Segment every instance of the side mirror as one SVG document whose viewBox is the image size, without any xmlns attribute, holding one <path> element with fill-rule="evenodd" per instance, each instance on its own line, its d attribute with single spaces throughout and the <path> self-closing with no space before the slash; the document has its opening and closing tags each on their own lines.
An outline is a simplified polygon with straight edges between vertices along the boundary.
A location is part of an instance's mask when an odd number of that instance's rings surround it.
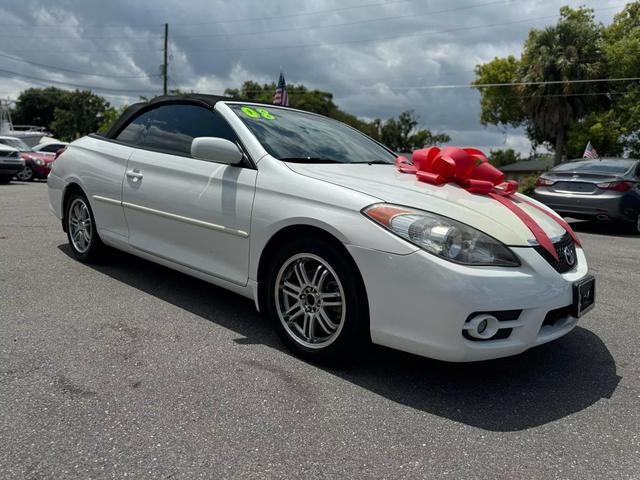
<svg viewBox="0 0 640 480">
<path fill-rule="evenodd" d="M 191 156 L 196 159 L 231 165 L 237 165 L 242 161 L 243 155 L 237 145 L 226 139 L 211 137 L 198 137 L 193 139 L 191 146 Z"/>
</svg>

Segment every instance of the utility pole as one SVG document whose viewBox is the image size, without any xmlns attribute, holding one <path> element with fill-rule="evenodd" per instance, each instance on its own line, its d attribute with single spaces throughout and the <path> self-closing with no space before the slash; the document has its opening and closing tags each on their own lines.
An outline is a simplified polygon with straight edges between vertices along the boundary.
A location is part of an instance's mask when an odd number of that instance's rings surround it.
<svg viewBox="0 0 640 480">
<path fill-rule="evenodd" d="M 164 28 L 164 59 L 162 72 L 163 76 L 163 91 L 164 95 L 167 95 L 168 71 L 168 23 L 165 23 Z"/>
</svg>

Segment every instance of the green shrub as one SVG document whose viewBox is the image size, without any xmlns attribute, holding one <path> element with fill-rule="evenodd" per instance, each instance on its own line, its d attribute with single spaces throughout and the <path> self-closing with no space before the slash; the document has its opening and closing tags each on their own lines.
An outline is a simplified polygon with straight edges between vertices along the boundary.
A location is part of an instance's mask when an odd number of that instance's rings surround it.
<svg viewBox="0 0 640 480">
<path fill-rule="evenodd" d="M 518 192 L 528 196 L 532 196 L 535 188 L 535 184 L 538 177 L 538 175 L 528 175 L 519 182 Z"/>
</svg>

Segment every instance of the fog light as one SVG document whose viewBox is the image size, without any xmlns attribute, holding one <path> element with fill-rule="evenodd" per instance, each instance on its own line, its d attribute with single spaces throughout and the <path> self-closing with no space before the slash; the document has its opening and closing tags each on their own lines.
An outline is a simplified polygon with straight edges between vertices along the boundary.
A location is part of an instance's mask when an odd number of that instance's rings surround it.
<svg viewBox="0 0 640 480">
<path fill-rule="evenodd" d="M 483 319 L 478 325 L 476 329 L 479 334 L 481 334 L 486 330 L 487 326 L 488 323 L 486 319 Z"/>
<path fill-rule="evenodd" d="M 475 338 L 487 340 L 495 336 L 499 328 L 499 323 L 496 317 L 488 314 L 479 314 L 466 323 L 463 328 L 467 331 L 469 335 Z"/>
</svg>

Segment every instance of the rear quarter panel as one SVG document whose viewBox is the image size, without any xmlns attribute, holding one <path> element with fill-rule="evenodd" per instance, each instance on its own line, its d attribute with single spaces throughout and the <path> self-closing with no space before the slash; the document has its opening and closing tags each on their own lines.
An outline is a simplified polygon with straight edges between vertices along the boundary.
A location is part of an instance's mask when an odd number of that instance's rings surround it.
<svg viewBox="0 0 640 480">
<path fill-rule="evenodd" d="M 128 230 L 122 210 L 122 206 L 116 203 L 122 200 L 122 184 L 128 159 L 133 151 L 131 147 L 93 137 L 84 137 L 69 145 L 66 151 L 54 162 L 51 176 L 60 179 L 64 185 L 63 190 L 73 183 L 78 184 L 87 196 L 92 208 L 101 236 L 114 236 L 126 238 L 128 234 Z M 61 213 L 64 190 L 61 195 L 55 194 L 49 194 L 57 204 L 53 209 Z"/>
</svg>

